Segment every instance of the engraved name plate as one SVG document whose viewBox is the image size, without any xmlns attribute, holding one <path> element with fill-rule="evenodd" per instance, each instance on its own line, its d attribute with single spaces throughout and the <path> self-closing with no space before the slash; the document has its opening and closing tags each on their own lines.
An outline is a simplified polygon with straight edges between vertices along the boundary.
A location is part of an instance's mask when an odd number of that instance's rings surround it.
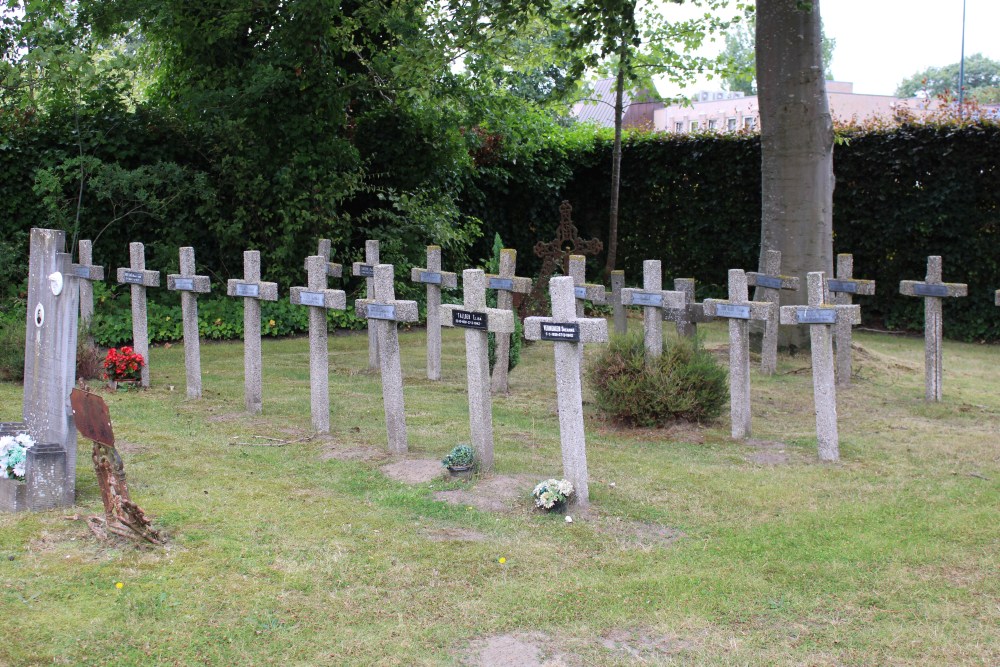
<svg viewBox="0 0 1000 667">
<path fill-rule="evenodd" d="M 947 285 L 918 283 L 914 285 L 913 290 L 915 295 L 921 296 L 942 297 L 948 297 L 948 290 Z"/>
<path fill-rule="evenodd" d="M 847 280 L 840 280 L 830 279 L 828 282 L 828 287 L 829 291 L 833 292 L 852 293 L 852 294 L 857 293 L 858 282 Z"/>
<path fill-rule="evenodd" d="M 635 305 L 655 307 L 662 307 L 663 303 L 663 298 L 661 294 L 657 294 L 644 292 L 634 292 L 632 295 L 632 304 Z"/>
<path fill-rule="evenodd" d="M 452 310 L 452 326 L 484 330 L 488 330 L 488 317 L 486 313 L 482 313 L 458 310 Z"/>
<path fill-rule="evenodd" d="M 719 304 L 715 304 L 715 312 L 717 317 L 736 319 L 745 319 L 749 320 L 751 316 L 751 309 L 749 305 Z"/>
<path fill-rule="evenodd" d="M 541 340 L 550 341 L 573 342 L 579 342 L 580 338 L 579 325 L 574 323 L 570 324 L 550 323 L 541 323 Z"/>
<path fill-rule="evenodd" d="M 807 307 L 796 307 L 796 319 L 799 324 L 835 324 L 837 317 L 837 312 L 835 308 Z"/>
<path fill-rule="evenodd" d="M 368 318 L 384 320 L 396 320 L 395 305 L 375 304 L 369 304 L 366 308 Z"/>
<path fill-rule="evenodd" d="M 359 271 L 358 275 L 362 277 L 370 278 L 374 277 L 374 267 L 369 264 L 360 264 L 359 267 Z"/>
<path fill-rule="evenodd" d="M 194 286 L 193 279 L 189 278 L 174 278 L 174 290 L 194 291 Z"/>
<path fill-rule="evenodd" d="M 301 305 L 305 305 L 317 307 L 325 307 L 325 294 L 322 292 L 303 291 L 298 294 L 300 294 L 300 301 Z"/>
<path fill-rule="evenodd" d="M 575 298 L 580 299 L 587 299 L 587 292 L 586 287 L 582 286 L 574 287 Z"/>
<path fill-rule="evenodd" d="M 259 287 L 257 284 L 245 283 L 237 283 L 235 286 L 236 295 L 242 297 L 259 297 Z"/>
<path fill-rule="evenodd" d="M 82 265 L 73 265 L 73 275 L 80 278 L 86 279 L 90 279 L 90 267 Z"/>
<path fill-rule="evenodd" d="M 419 274 L 419 282 L 423 283 L 436 284 L 441 284 L 442 280 L 442 274 L 439 272 L 429 272 L 421 271 Z"/>
<path fill-rule="evenodd" d="M 491 289 L 513 291 L 513 279 L 491 277 L 489 280 L 488 288 Z"/>
<path fill-rule="evenodd" d="M 776 277 L 764 275 L 756 275 L 756 285 L 762 287 L 776 289 L 781 289 L 782 283 L 780 277 Z"/>
<path fill-rule="evenodd" d="M 122 274 L 122 283 L 139 285 L 143 284 L 143 271 L 124 270 Z"/>
</svg>

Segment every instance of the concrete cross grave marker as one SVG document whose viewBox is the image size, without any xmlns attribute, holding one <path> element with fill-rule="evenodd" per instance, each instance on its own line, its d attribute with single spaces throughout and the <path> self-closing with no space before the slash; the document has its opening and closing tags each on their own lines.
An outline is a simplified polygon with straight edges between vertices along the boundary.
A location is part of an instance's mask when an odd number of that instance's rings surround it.
<svg viewBox="0 0 1000 667">
<path fill-rule="evenodd" d="M 160 271 L 145 270 L 144 247 L 142 243 L 134 242 L 129 244 L 130 258 L 130 268 L 117 268 L 117 283 L 130 285 L 130 290 L 133 331 L 133 350 L 143 357 L 145 364 L 141 370 L 141 386 L 146 388 L 150 387 L 150 366 L 146 295 L 146 287 L 160 287 Z"/>
<path fill-rule="evenodd" d="M 603 285 L 586 283 L 585 275 L 586 271 L 586 258 L 582 255 L 571 255 L 568 260 L 568 276 L 574 280 L 574 293 L 576 314 L 577 318 L 583 318 L 585 313 L 585 302 L 590 301 L 597 304 L 606 304 L 606 290 Z M 578 346 L 578 352 L 580 359 L 580 369 L 583 373 L 583 346 Z"/>
<path fill-rule="evenodd" d="M 853 295 L 875 295 L 875 281 L 853 278 L 853 254 L 837 254 L 837 278 L 826 280 L 826 289 L 832 295 L 833 303 L 837 305 L 851 305 Z M 852 367 L 852 334 L 853 324 L 850 318 L 838 318 L 834 331 L 836 378 L 838 386 L 847 387 L 851 385 Z"/>
<path fill-rule="evenodd" d="M 929 256 L 927 260 L 927 274 L 924 282 L 901 280 L 899 290 L 902 295 L 923 297 L 925 302 L 925 398 L 929 401 L 942 401 L 942 394 L 943 323 L 942 316 L 942 298 L 967 296 L 967 285 L 958 283 L 942 283 L 942 258 L 938 256 Z"/>
<path fill-rule="evenodd" d="M 622 305 L 643 306 L 643 313 L 645 360 L 648 365 L 661 356 L 663 347 L 663 322 L 665 309 L 683 309 L 685 305 L 685 294 L 677 291 L 666 291 L 662 289 L 662 273 L 660 260 L 644 260 L 643 265 L 643 289 L 627 288 L 622 290 Z"/>
<path fill-rule="evenodd" d="M 760 272 L 750 272 L 746 274 L 749 286 L 758 287 L 757 293 L 763 301 L 773 303 L 777 309 L 780 303 L 780 290 L 797 291 L 800 287 L 800 282 L 798 277 L 780 275 L 781 252 L 776 250 L 768 250 L 765 254 L 764 265 Z M 777 360 L 778 334 L 779 323 L 778 317 L 766 320 L 762 343 L 761 356 L 761 372 L 766 375 L 770 375 L 775 372 Z"/>
<path fill-rule="evenodd" d="M 342 277 L 342 272 L 343 268 L 341 264 L 332 262 L 331 260 L 332 246 L 330 239 L 324 239 L 320 238 L 318 244 L 318 250 L 317 255 L 323 257 L 326 263 L 326 268 L 327 276 L 333 278 L 338 278 Z"/>
<path fill-rule="evenodd" d="M 447 304 L 440 307 L 440 316 L 444 325 L 465 328 L 465 335 L 470 428 L 473 447 L 481 472 L 492 471 L 494 459 L 494 447 L 488 353 L 488 331 L 507 338 L 514 330 L 514 314 L 507 308 L 487 308 L 486 303 L 486 278 L 483 271 L 478 269 L 466 269 L 463 273 L 463 306 Z"/>
<path fill-rule="evenodd" d="M 516 250 L 505 248 L 501 250 L 498 271 L 498 275 L 486 274 L 487 288 L 497 290 L 497 308 L 513 311 L 513 293 L 527 294 L 531 290 L 532 282 L 530 278 L 516 276 Z M 497 333 L 495 337 L 495 362 L 492 375 L 492 391 L 498 393 L 505 393 L 509 392 L 508 375 L 508 369 L 510 361 L 510 353 L 511 337 L 510 333 Z"/>
<path fill-rule="evenodd" d="M 733 439 L 745 439 L 751 436 L 751 417 L 748 328 L 750 320 L 767 321 L 777 317 L 776 305 L 769 301 L 754 302 L 748 300 L 747 276 L 742 269 L 731 269 L 728 273 L 728 300 L 705 299 L 703 303 L 705 315 L 729 319 L 729 371 L 731 406 L 731 431 Z"/>
<path fill-rule="evenodd" d="M 366 300 L 371 300 L 375 298 L 374 291 L 374 267 L 379 264 L 379 257 L 380 245 L 378 240 L 367 240 L 365 244 L 365 262 L 353 262 L 352 267 L 352 276 L 366 277 Z M 378 337 L 374 329 L 370 325 L 369 321 L 368 333 L 369 345 L 369 370 L 376 370 L 379 366 L 379 358 Z"/>
<path fill-rule="evenodd" d="M 411 281 L 426 284 L 426 306 L 427 320 L 426 325 L 427 347 L 427 376 L 429 380 L 440 380 L 441 374 L 441 288 L 453 289 L 457 287 L 457 277 L 455 273 L 441 271 L 441 246 L 430 245 L 426 247 L 426 258 L 427 268 L 415 267 L 411 269 Z"/>
<path fill-rule="evenodd" d="M 695 286 L 697 282 L 692 278 L 675 278 L 674 283 L 674 290 L 683 293 L 685 297 L 685 304 L 683 308 L 673 309 L 664 309 L 663 314 L 664 320 L 675 322 L 677 332 L 679 336 L 693 338 L 697 336 L 697 324 L 711 322 L 714 318 L 705 314 L 704 305 L 696 302 Z"/>
<path fill-rule="evenodd" d="M 780 324 L 791 325 L 809 324 L 816 423 L 819 459 L 823 461 L 837 461 L 839 457 L 839 439 L 837 422 L 836 395 L 831 329 L 841 319 L 853 324 L 860 323 L 860 305 L 837 305 L 824 303 L 825 289 L 824 272 L 809 272 L 807 276 L 808 306 L 784 306 L 780 308 Z"/>
<path fill-rule="evenodd" d="M 202 394 L 199 326 L 196 294 L 209 292 L 211 287 L 209 276 L 195 275 L 195 263 L 194 248 L 183 246 L 180 250 L 180 274 L 167 274 L 167 289 L 173 291 L 181 291 L 187 394 L 188 398 L 200 398 Z"/>
<path fill-rule="evenodd" d="M 627 316 L 622 299 L 621 293 L 625 283 L 624 270 L 614 270 L 611 274 L 611 298 L 613 314 L 614 328 L 615 334 L 619 335 L 623 335 L 627 333 Z"/>
<path fill-rule="evenodd" d="M 78 246 L 78 253 L 79 263 L 71 265 L 71 272 L 78 279 L 80 308 L 80 319 L 85 328 L 92 318 L 94 311 L 93 290 L 92 281 L 103 281 L 105 277 L 103 266 L 93 265 L 92 244 L 91 240 L 80 240 Z"/>
<path fill-rule="evenodd" d="M 419 316 L 416 301 L 395 300 L 394 283 L 394 266 L 387 264 L 379 264 L 374 267 L 374 299 L 356 300 L 355 308 L 359 317 L 367 318 L 370 330 L 374 330 L 377 336 L 383 397 L 389 450 L 393 453 L 405 453 L 408 447 L 404 405 L 403 384 L 398 334 L 396 322 L 416 322 Z"/>
<path fill-rule="evenodd" d="M 313 429 L 318 433 L 329 433 L 330 427 L 328 328 L 327 321 L 327 309 L 345 310 L 346 306 L 346 293 L 342 290 L 327 289 L 327 260 L 323 257 L 318 255 L 305 258 L 308 287 L 291 287 L 290 292 L 290 300 L 292 304 L 309 306 L 310 374 L 311 417 Z"/>
<path fill-rule="evenodd" d="M 575 489 L 577 505 L 584 509 L 589 505 L 589 494 L 582 398 L 582 387 L 579 349 L 586 343 L 603 342 L 608 340 L 607 321 L 603 318 L 577 318 L 573 278 L 566 276 L 553 278 L 550 282 L 552 317 L 530 317 L 525 320 L 524 330 L 527 340 L 542 340 L 554 342 L 555 366 L 561 447 L 564 473 Z"/>
<path fill-rule="evenodd" d="M 244 280 L 230 279 L 227 284 L 227 296 L 243 297 L 244 311 L 244 356 L 245 378 L 245 405 L 248 413 L 257 414 L 262 413 L 262 363 L 261 340 L 261 308 L 260 301 L 276 301 L 278 297 L 277 283 L 273 282 L 261 282 L 260 251 L 244 251 Z"/>
<path fill-rule="evenodd" d="M 555 238 L 548 242 L 536 242 L 533 253 L 543 261 L 539 276 L 530 295 L 522 307 L 522 313 L 529 311 L 538 312 L 544 302 L 544 294 L 548 287 L 548 282 L 556 268 L 560 268 L 564 275 L 570 275 L 569 262 L 572 255 L 594 256 L 603 250 L 603 243 L 597 239 L 584 240 L 579 237 L 578 230 L 572 220 L 572 207 L 568 201 L 563 201 L 560 206 L 560 219 Z"/>
</svg>

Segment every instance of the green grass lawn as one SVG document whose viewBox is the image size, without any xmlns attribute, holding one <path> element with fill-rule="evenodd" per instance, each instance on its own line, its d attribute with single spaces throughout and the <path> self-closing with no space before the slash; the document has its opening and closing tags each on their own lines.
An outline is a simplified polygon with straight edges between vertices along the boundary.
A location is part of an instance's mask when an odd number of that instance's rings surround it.
<svg viewBox="0 0 1000 667">
<path fill-rule="evenodd" d="M 367 337 L 354 334 L 330 338 L 331 435 L 310 438 L 308 344 L 306 339 L 264 341 L 264 415 L 244 414 L 242 344 L 203 344 L 203 400 L 186 399 L 182 345 L 152 350 L 152 390 L 106 395 L 133 495 L 170 539 L 164 549 L 98 542 L 80 518 L 103 512 L 86 442 L 80 442 L 76 509 L 0 517 L 0 664 L 211 665 L 449 665 L 471 659 L 479 640 L 508 633 L 532 639 L 558 665 L 708 664 L 903 665 L 1000 665 L 1000 347 L 946 342 L 943 403 L 923 402 L 923 339 L 857 333 L 854 386 L 838 395 L 841 463 L 818 464 L 808 356 L 782 357 L 773 378 L 752 373 L 754 438 L 783 443 L 764 448 L 786 462 L 768 466 L 749 460 L 763 449 L 730 440 L 728 417 L 703 427 L 627 430 L 602 420 L 590 402 L 585 406 L 593 517 L 572 522 L 531 511 L 527 495 L 510 512 L 493 513 L 434 500 L 433 492 L 462 485 L 445 479 L 412 486 L 390 480 L 379 470 L 388 460 L 340 460 L 323 455 L 331 449 L 386 448 L 379 377 L 367 373 Z M 511 379 L 511 395 L 494 399 L 497 475 L 561 476 L 552 346 L 542 343 L 526 347 Z M 442 382 L 426 381 L 424 333 L 401 332 L 411 458 L 439 458 L 468 437 L 463 332 L 445 329 Z M 0 383 L 0 421 L 21 418 L 21 386 Z M 679 530 L 675 541 L 631 540 L 631 527 Z M 709 348 L 723 348 L 724 324 L 704 327 Z M 468 531 L 476 540 L 431 540 L 441 531 Z"/>
</svg>

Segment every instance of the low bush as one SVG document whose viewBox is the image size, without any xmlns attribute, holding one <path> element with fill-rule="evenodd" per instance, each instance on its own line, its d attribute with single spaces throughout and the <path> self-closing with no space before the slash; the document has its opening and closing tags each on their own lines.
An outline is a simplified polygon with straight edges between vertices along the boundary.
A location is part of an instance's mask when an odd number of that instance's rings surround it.
<svg viewBox="0 0 1000 667">
<path fill-rule="evenodd" d="M 683 339 L 664 346 L 663 353 L 654 364 L 646 365 L 642 336 L 636 333 L 623 336 L 613 336 L 607 348 L 588 368 L 588 378 L 594 388 L 598 407 L 614 420 L 625 424 L 644 427 L 662 425 L 678 420 L 700 422 L 712 420 L 720 415 L 728 397 L 727 372 L 712 356 L 695 342 Z"/>
<path fill-rule="evenodd" d="M 20 308 L 20 318 L 14 317 L 0 317 L 0 381 L 23 381 L 26 337 L 24 308 Z"/>
</svg>

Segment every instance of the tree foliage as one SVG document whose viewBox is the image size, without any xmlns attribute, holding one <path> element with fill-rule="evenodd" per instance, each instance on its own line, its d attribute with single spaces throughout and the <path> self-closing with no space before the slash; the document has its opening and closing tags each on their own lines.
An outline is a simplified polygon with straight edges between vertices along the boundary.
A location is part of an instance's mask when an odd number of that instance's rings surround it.
<svg viewBox="0 0 1000 667">
<path fill-rule="evenodd" d="M 903 80 L 897 88 L 895 93 L 897 97 L 912 97 L 922 93 L 932 97 L 949 95 L 956 97 L 959 87 L 959 62 L 939 67 L 930 67 Z M 974 98 L 983 103 L 989 103 L 997 100 L 997 91 L 1000 86 L 1000 63 L 978 53 L 965 58 L 964 85 L 967 97 Z"/>
</svg>

